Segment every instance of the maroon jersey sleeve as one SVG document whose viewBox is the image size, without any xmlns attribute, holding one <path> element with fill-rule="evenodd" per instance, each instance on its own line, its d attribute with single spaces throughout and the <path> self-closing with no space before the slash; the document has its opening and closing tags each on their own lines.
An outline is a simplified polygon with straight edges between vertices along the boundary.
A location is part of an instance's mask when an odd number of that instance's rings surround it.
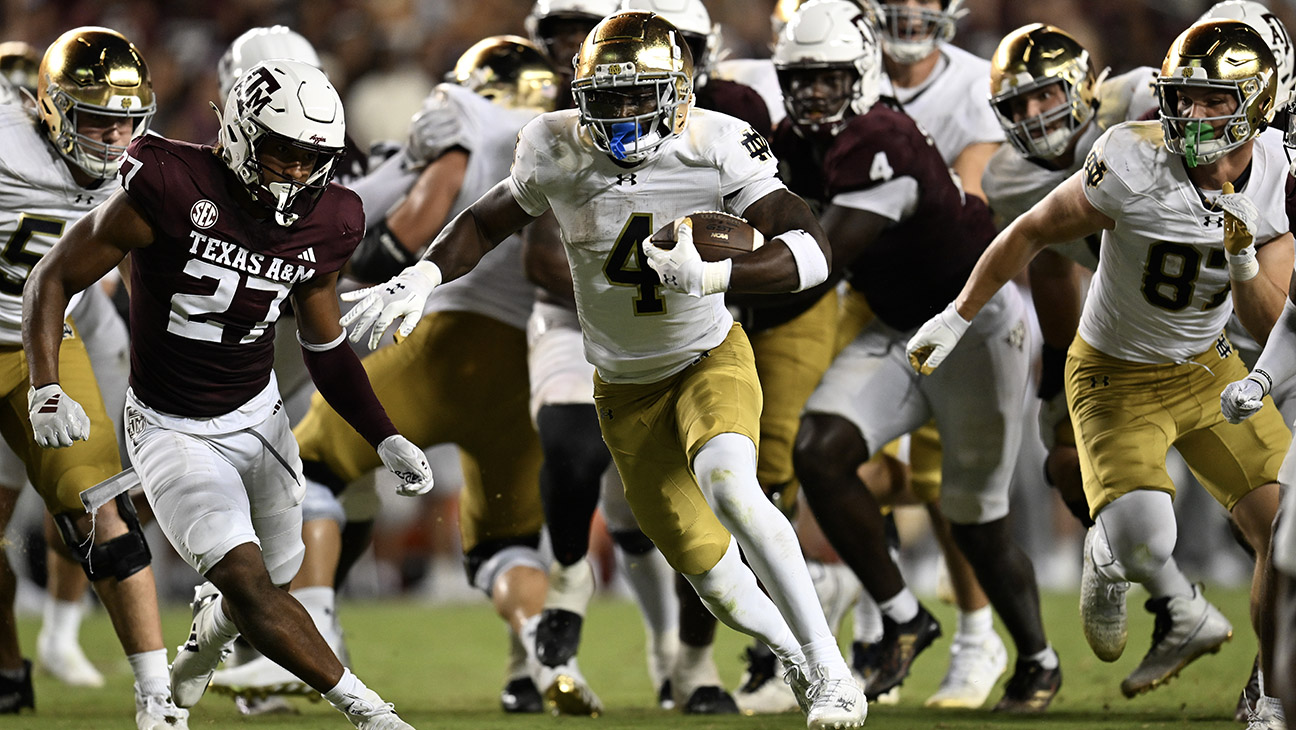
<svg viewBox="0 0 1296 730">
<path fill-rule="evenodd" d="M 740 83 L 722 79 L 708 78 L 707 82 L 696 91 L 696 105 L 700 108 L 720 112 L 737 118 L 746 122 L 761 135 L 769 140 L 773 132 L 768 108 L 761 96 L 752 88 Z"/>
</svg>

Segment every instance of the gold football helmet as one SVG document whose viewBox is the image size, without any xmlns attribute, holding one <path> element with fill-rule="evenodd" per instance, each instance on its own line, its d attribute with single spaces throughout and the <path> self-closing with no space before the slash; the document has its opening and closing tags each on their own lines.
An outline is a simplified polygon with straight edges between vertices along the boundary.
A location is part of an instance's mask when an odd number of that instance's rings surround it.
<svg viewBox="0 0 1296 730">
<path fill-rule="evenodd" d="M 1266 42 L 1245 23 L 1231 20 L 1216 20 L 1195 24 L 1181 34 L 1169 49 L 1155 84 L 1167 150 L 1184 156 L 1189 166 L 1212 163 L 1259 134 L 1273 116 L 1276 90 L 1276 62 Z M 1179 106 L 1182 92 L 1187 89 L 1202 89 L 1224 92 L 1236 99 L 1236 109 L 1230 113 L 1217 116 L 1185 116 Z"/>
<path fill-rule="evenodd" d="M 1078 132 L 1093 118 L 1097 102 L 1095 97 L 1098 81 L 1087 51 L 1069 34 L 1053 26 L 1036 23 L 1016 29 L 1003 38 L 991 59 L 991 104 L 1011 144 L 1025 156 L 1043 159 L 1054 159 L 1065 152 Z M 1013 107 L 1021 108 L 1020 98 L 1055 84 L 1065 97 L 1064 102 L 1031 116 L 1017 119 Z"/>
<path fill-rule="evenodd" d="M 41 58 L 40 52 L 28 43 L 21 41 L 7 41 L 0 44 L 0 75 L 4 76 L 15 88 L 25 90 L 34 97 L 36 92 L 36 84 Z"/>
<path fill-rule="evenodd" d="M 620 161 L 637 163 L 667 140 L 684 132 L 692 102 L 693 63 L 690 52 L 677 28 L 659 15 L 636 11 L 627 11 L 610 16 L 599 23 L 583 42 L 575 60 L 575 74 L 572 86 L 580 112 L 581 124 L 586 127 L 595 146 Z"/>
<path fill-rule="evenodd" d="M 37 82 L 37 110 L 49 140 L 64 158 L 94 178 L 105 178 L 115 174 L 126 152 L 126 146 L 109 144 L 79 133 L 77 125 L 79 114 L 131 120 L 133 126 L 132 139 L 145 131 L 156 109 L 156 104 L 147 65 L 135 46 L 118 32 L 103 27 L 81 27 L 66 32 L 50 45 L 40 63 Z"/>
<path fill-rule="evenodd" d="M 512 35 L 490 36 L 477 42 L 460 56 L 447 80 L 466 87 L 498 104 L 508 107 L 552 111 L 555 106 L 559 79 L 556 70 L 535 45 L 523 38 Z"/>
</svg>

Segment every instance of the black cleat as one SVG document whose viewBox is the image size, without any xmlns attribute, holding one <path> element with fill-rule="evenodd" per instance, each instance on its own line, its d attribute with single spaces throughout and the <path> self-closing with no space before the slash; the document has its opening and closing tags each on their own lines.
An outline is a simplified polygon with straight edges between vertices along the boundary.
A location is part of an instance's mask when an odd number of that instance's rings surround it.
<svg viewBox="0 0 1296 730">
<path fill-rule="evenodd" d="M 536 632 L 536 655 L 541 663 L 550 667 L 558 667 L 570 661 L 576 654 L 579 647 L 583 619 L 580 615 L 567 610 L 546 608 L 542 612 Z"/>
<path fill-rule="evenodd" d="M 867 698 L 872 701 L 900 685 L 909 674 L 914 659 L 936 639 L 941 635 L 940 625 L 928 611 L 920 605 L 918 615 L 901 625 L 883 614 L 884 633 L 881 640 L 867 647 L 859 654 L 853 654 L 853 659 L 858 658 L 865 662 L 865 666 L 857 668 L 864 682 L 864 687 Z"/>
<path fill-rule="evenodd" d="M 694 690 L 682 708 L 684 714 L 716 715 L 723 714 L 738 714 L 739 710 L 734 699 L 722 686 L 701 686 Z"/>
<path fill-rule="evenodd" d="M 31 677 L 32 667 L 30 660 L 24 659 L 22 668 L 23 676 L 17 680 L 0 677 L 0 714 L 19 714 L 23 708 L 34 710 L 34 694 Z"/>
<path fill-rule="evenodd" d="M 544 704 L 539 692 L 531 678 L 524 676 L 509 680 L 502 691 L 500 697 L 501 707 L 505 713 L 539 713 L 543 711 Z"/>
<path fill-rule="evenodd" d="M 657 699 L 658 705 L 661 709 L 668 710 L 674 709 L 675 703 L 673 696 L 672 681 L 668 678 L 663 681 L 658 690 Z"/>
<path fill-rule="evenodd" d="M 1255 707 L 1260 697 L 1259 682 L 1259 659 L 1258 654 L 1248 681 L 1241 693 L 1235 711 L 1234 718 L 1235 722 L 1245 723 L 1249 720 L 1251 708 Z"/>
<path fill-rule="evenodd" d="M 1004 696 L 993 708 L 995 712 L 1016 713 L 1022 714 L 1043 712 L 1049 705 L 1059 690 L 1062 682 L 1060 667 L 1046 670 L 1039 662 L 1025 661 L 1018 659 L 1014 673 L 1006 684 Z"/>
</svg>

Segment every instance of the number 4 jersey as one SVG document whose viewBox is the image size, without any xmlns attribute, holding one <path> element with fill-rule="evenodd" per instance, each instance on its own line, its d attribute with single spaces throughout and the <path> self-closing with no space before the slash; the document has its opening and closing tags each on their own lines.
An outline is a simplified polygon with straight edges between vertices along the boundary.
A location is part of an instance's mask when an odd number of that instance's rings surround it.
<svg viewBox="0 0 1296 730">
<path fill-rule="evenodd" d="M 122 187 L 154 229 L 154 243 L 131 253 L 131 386 L 137 398 L 154 410 L 190 418 L 205 418 L 231 413 L 266 388 L 272 373 L 274 324 L 294 286 L 339 270 L 352 253 L 365 228 L 360 198 L 340 185 L 329 184 L 312 212 L 287 228 L 252 216 L 240 203 L 244 196 L 240 184 L 211 148 L 146 135 L 131 143 L 120 174 Z"/>
<path fill-rule="evenodd" d="M 1079 333 L 1087 342 L 1109 356 L 1142 363 L 1180 362 L 1197 356 L 1217 341 L 1232 311 L 1226 256 L 1223 246 L 1223 213 L 1207 202 L 1220 192 L 1199 190 L 1188 178 L 1184 159 L 1166 150 L 1160 122 L 1128 122 L 1113 127 L 1095 142 L 1080 175 L 1086 197 L 1093 206 L 1117 222 L 1114 229 L 1103 232 L 1102 253 L 1081 318 Z M 1281 151 L 1268 145 L 1253 144 L 1252 163 L 1235 186 L 1253 200 L 1261 214 L 1254 240 L 1262 244 L 1288 231 L 1284 190 L 1287 167 Z"/>
</svg>

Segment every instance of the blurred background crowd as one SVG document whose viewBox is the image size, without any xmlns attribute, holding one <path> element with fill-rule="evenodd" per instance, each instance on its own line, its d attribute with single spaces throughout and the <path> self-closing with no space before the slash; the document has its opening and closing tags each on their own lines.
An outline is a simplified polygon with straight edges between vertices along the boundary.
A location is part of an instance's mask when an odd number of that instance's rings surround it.
<svg viewBox="0 0 1296 730">
<path fill-rule="evenodd" d="M 216 63 L 231 41 L 250 27 L 284 24 L 298 31 L 313 43 L 346 105 L 348 130 L 362 147 L 384 140 L 403 140 L 411 114 L 464 50 L 484 36 L 505 33 L 525 35 L 524 22 L 533 0 L 97 0 L 3 0 L 0 40 L 25 41 L 40 53 L 59 33 L 78 25 L 103 25 L 120 31 L 141 49 L 151 68 L 159 108 L 151 129 L 168 137 L 203 142 L 216 138 L 216 119 L 209 104 L 218 98 Z M 966 0 L 967 15 L 959 24 L 954 43 L 987 58 L 1007 31 L 1028 23 L 1045 20 L 1070 32 L 1097 58 L 1097 65 L 1119 73 L 1143 65 L 1159 66 L 1170 41 L 1213 3 L 1209 0 Z M 370 568 L 353 571 L 347 590 L 353 596 L 411 594 L 437 601 L 472 597 L 459 561 L 455 490 L 457 459 L 451 448 L 433 451 L 438 488 L 422 501 L 390 499 L 384 503 Z M 1078 583 L 1080 531 L 1051 492 L 1014 495 L 1020 540 L 1035 559 L 1041 586 L 1071 590 Z M 1225 531 L 1220 509 L 1202 489 L 1183 492 L 1177 506 L 1181 513 L 1211 512 L 1205 532 L 1194 519 L 1181 519 L 1178 557 L 1187 574 L 1220 584 L 1245 585 L 1250 565 Z M 704 0 L 719 28 L 723 57 L 768 57 L 775 0 Z M 14 564 L 32 580 L 20 594 L 20 610 L 40 611 L 43 551 L 40 544 L 40 504 L 33 491 L 27 489 L 14 525 L 29 524 L 29 530 L 12 529 L 9 548 Z M 934 545 L 922 535 L 923 516 L 901 523 L 910 536 L 904 557 L 911 584 L 921 591 L 936 589 L 938 559 Z M 197 576 L 167 550 L 157 549 L 158 589 L 164 600 L 187 600 Z M 1296 0 L 1271 0 L 1267 4 L 1290 27 L 1296 27 Z M 603 556 L 601 574 L 610 580 L 613 575 L 609 545 L 596 545 L 591 556 Z M 151 526 L 150 540 L 158 549 L 166 543 Z M 596 529 L 596 544 L 607 539 Z"/>
</svg>

